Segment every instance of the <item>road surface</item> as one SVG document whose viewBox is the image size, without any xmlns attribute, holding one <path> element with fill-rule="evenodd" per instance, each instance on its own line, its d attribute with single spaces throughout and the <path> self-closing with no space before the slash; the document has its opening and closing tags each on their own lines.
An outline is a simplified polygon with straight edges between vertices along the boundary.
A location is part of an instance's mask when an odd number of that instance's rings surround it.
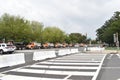
<svg viewBox="0 0 120 80">
<path fill-rule="evenodd" d="M 32 65 L 29 65 L 22 67 L 10 70 L 2 72 L 1 72 L 0 76 L 0 80 L 96 80 L 97 77 L 100 70 L 102 66 L 102 64 L 106 55 L 107 54 L 90 54 L 82 53 L 84 54 L 79 53 L 77 54 L 76 54 L 60 57 L 53 59 L 48 60 L 36 63 Z"/>
<path fill-rule="evenodd" d="M 120 80 L 120 54 L 108 54 L 105 59 L 103 63 L 103 65 L 99 74 L 97 80 Z"/>
</svg>

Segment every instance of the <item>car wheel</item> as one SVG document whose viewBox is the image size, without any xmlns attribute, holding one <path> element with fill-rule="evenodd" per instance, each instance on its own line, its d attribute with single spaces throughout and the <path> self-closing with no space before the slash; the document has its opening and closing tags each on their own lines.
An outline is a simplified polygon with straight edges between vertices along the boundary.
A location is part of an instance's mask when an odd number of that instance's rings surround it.
<svg viewBox="0 0 120 80">
<path fill-rule="evenodd" d="M 9 52 L 9 54 L 12 54 L 14 52 Z"/>
<path fill-rule="evenodd" d="M 0 50 L 0 54 L 3 54 L 3 50 Z"/>
</svg>

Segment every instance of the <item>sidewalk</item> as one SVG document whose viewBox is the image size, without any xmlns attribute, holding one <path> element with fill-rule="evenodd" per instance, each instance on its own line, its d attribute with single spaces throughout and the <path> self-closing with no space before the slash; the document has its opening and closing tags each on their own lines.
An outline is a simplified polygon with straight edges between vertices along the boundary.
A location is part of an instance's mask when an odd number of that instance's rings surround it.
<svg viewBox="0 0 120 80">
<path fill-rule="evenodd" d="M 120 53 L 120 49 L 119 51 L 115 50 L 104 50 L 100 51 L 96 50 L 98 51 L 87 51 L 84 53 L 102 53 L 106 54 L 113 53 Z"/>
</svg>

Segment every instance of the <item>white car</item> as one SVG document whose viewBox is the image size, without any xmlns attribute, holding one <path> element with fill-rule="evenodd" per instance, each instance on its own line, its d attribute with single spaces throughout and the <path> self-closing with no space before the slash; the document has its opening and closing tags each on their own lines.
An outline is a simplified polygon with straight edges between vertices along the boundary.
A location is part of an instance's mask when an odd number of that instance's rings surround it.
<svg viewBox="0 0 120 80">
<path fill-rule="evenodd" d="M 12 45 L 4 43 L 0 43 L 0 54 L 7 53 L 13 53 L 15 51 L 16 47 Z"/>
</svg>

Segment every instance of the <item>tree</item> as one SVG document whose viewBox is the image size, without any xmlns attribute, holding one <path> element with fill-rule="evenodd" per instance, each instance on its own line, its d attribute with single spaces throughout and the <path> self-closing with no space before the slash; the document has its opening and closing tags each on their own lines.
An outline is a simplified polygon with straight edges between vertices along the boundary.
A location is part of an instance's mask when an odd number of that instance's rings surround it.
<svg viewBox="0 0 120 80">
<path fill-rule="evenodd" d="M 44 42 L 49 42 L 53 43 L 60 42 L 61 43 L 65 41 L 65 33 L 57 27 L 53 27 L 49 26 L 49 27 L 44 28 L 43 32 L 43 36 L 42 34 Z"/>
<path fill-rule="evenodd" d="M 48 42 L 55 43 L 59 42 L 57 43 L 66 43 L 64 42 L 71 43 L 81 43 L 85 42 L 86 38 L 87 37 L 79 33 L 72 33 L 69 35 L 68 35 L 63 31 L 57 27 L 55 26 L 49 26 L 44 28 L 44 25 L 41 23 L 37 21 L 30 21 L 23 18 L 19 16 L 16 16 L 10 15 L 6 13 L 0 17 L 0 39 L 3 40 L 12 40 L 16 42 L 16 41 L 19 42 L 28 42 L 35 41 L 43 43 Z"/>
<path fill-rule="evenodd" d="M 0 19 L 0 35 L 2 39 L 5 38 L 7 40 L 21 41 L 27 39 L 28 39 L 29 36 L 27 36 L 31 34 L 31 30 L 30 30 L 28 21 L 27 20 L 23 20 L 25 19 L 18 16 L 12 16 L 8 14 L 4 14 Z"/>
<path fill-rule="evenodd" d="M 120 34 L 120 17 L 120 12 L 116 11 L 118 12 L 113 13 L 115 14 L 109 19 L 111 20 L 106 21 L 102 27 L 98 29 L 97 29 L 96 33 L 97 31 L 97 38 L 98 40 L 109 44 L 113 44 L 114 43 L 113 38 L 113 34 L 117 32 Z M 120 37 L 120 36 L 119 34 L 119 39 Z"/>
<path fill-rule="evenodd" d="M 72 43 L 85 43 L 86 39 L 86 36 L 83 35 L 79 33 L 71 33 L 69 36 Z"/>
<path fill-rule="evenodd" d="M 31 33 L 32 38 L 32 42 L 33 41 L 41 42 L 42 40 L 42 33 L 44 25 L 41 23 L 36 21 L 32 21 L 30 25 L 31 27 L 32 35 Z"/>
</svg>

